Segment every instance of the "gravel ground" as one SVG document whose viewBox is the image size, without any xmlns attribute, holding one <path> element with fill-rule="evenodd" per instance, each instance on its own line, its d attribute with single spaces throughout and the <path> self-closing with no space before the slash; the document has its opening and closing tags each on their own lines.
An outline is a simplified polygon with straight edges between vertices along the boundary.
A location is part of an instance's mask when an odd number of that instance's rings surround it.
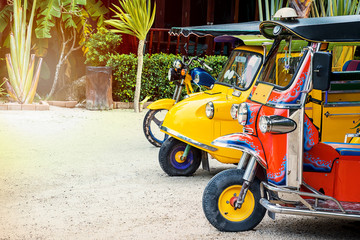
<svg viewBox="0 0 360 240">
<path fill-rule="evenodd" d="M 158 149 L 147 142 L 142 131 L 142 122 L 145 112 L 136 115 L 132 110 L 114 110 L 106 112 L 90 111 L 82 109 L 66 109 L 51 107 L 50 111 L 39 112 L 25 111 L 0 111 L 0 239 L 193 239 L 360 239 L 360 226 L 359 222 L 307 217 L 277 215 L 275 222 L 267 216 L 254 230 L 242 233 L 222 233 L 213 228 L 206 219 L 202 210 L 202 192 L 210 178 L 218 172 L 234 166 L 221 164 L 214 160 L 210 160 L 211 172 L 199 169 L 193 177 L 168 177 L 161 169 L 158 163 Z"/>
</svg>

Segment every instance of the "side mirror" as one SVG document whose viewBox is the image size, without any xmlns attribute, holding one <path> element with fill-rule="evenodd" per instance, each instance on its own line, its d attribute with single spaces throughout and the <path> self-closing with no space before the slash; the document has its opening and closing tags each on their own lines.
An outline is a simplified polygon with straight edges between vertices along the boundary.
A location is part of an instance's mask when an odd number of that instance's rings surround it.
<svg viewBox="0 0 360 240">
<path fill-rule="evenodd" d="M 332 54 L 328 52 L 317 52 L 313 54 L 312 68 L 313 88 L 319 90 L 325 91 L 329 90 L 330 86 L 331 73 L 332 61 Z"/>
<path fill-rule="evenodd" d="M 188 53 L 188 47 L 186 42 L 183 47 L 184 51 L 187 57 Z"/>
</svg>

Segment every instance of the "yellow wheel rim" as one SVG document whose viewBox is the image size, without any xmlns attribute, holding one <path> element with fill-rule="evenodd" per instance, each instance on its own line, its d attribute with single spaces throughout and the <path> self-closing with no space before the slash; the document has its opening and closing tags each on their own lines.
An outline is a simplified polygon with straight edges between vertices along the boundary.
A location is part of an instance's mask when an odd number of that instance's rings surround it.
<svg viewBox="0 0 360 240">
<path fill-rule="evenodd" d="M 241 189 L 241 185 L 234 185 L 225 189 L 221 194 L 219 198 L 218 204 L 218 208 L 223 217 L 228 220 L 233 222 L 237 222 L 242 221 L 246 219 L 251 215 L 254 210 L 255 206 L 255 200 L 253 195 L 251 191 L 249 189 L 248 191 L 245 198 L 244 203 L 243 203 L 241 208 L 235 210 L 233 206 L 232 206 L 230 202 L 232 198 L 237 197 L 238 197 L 239 194 Z"/>
<path fill-rule="evenodd" d="M 183 151 L 179 151 L 175 154 L 175 158 L 176 162 L 180 163 L 184 163 L 186 159 L 182 160 L 181 158 L 184 152 Z"/>
</svg>

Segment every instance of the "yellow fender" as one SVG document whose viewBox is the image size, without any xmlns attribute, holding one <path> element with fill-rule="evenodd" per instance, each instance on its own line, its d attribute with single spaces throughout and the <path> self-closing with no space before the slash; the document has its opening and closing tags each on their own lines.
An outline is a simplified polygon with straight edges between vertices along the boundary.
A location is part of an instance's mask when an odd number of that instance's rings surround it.
<svg viewBox="0 0 360 240">
<path fill-rule="evenodd" d="M 168 110 L 175 104 L 175 100 L 173 99 L 161 99 L 159 100 L 158 100 L 150 104 L 147 108 L 151 110 L 163 109 L 167 109 Z"/>
<path fill-rule="evenodd" d="M 355 137 L 351 139 L 350 143 L 355 143 L 359 144 L 360 142 L 360 137 Z"/>
</svg>

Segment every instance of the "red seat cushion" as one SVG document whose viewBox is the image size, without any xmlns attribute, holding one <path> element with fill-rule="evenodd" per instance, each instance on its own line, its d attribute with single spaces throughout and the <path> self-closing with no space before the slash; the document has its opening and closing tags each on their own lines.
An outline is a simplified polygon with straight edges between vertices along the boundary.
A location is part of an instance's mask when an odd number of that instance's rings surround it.
<svg viewBox="0 0 360 240">
<path fill-rule="evenodd" d="M 346 62 L 345 63 L 343 66 L 342 71 L 356 71 L 360 70 L 360 60 L 350 60 Z"/>
</svg>

